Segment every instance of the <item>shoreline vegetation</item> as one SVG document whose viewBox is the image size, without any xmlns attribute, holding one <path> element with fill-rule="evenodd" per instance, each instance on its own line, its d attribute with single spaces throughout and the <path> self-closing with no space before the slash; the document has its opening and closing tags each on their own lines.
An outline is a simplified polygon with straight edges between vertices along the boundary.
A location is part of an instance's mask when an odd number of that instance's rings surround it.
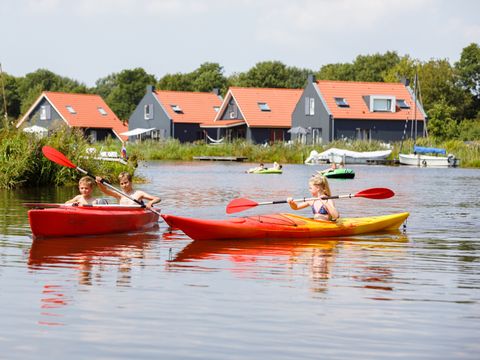
<svg viewBox="0 0 480 360">
<path fill-rule="evenodd" d="M 384 150 L 386 146 L 378 141 L 335 141 L 326 145 L 306 145 L 295 143 L 290 144 L 279 142 L 268 145 L 258 145 L 242 140 L 216 145 L 209 145 L 203 142 L 189 143 L 181 143 L 177 140 L 155 141 L 147 141 L 126 144 L 129 157 L 127 165 L 116 162 L 99 161 L 87 156 L 87 148 L 95 147 L 98 151 L 120 151 L 121 145 L 119 141 L 110 138 L 105 141 L 91 144 L 85 139 L 80 131 L 64 128 L 42 139 L 13 129 L 2 128 L 0 132 L 0 189 L 49 185 L 58 186 L 76 184 L 82 174 L 73 169 L 57 165 L 44 157 L 41 150 L 44 145 L 52 146 L 69 158 L 73 163 L 93 174 L 102 176 L 112 183 L 116 183 L 119 172 L 126 171 L 134 174 L 138 161 L 168 160 L 173 161 L 192 161 L 194 156 L 227 156 L 246 157 L 248 162 L 259 163 L 302 164 L 313 149 L 320 152 L 332 147 L 356 151 L 369 151 Z M 416 145 L 445 148 L 448 154 L 453 154 L 460 159 L 460 168 L 480 168 L 480 142 L 465 142 L 458 140 L 435 142 L 430 139 L 421 138 L 416 141 Z M 392 153 L 389 159 L 398 159 L 398 152 L 409 153 L 415 144 L 412 139 L 391 144 Z M 135 182 L 144 182 L 143 178 L 135 177 Z"/>
</svg>

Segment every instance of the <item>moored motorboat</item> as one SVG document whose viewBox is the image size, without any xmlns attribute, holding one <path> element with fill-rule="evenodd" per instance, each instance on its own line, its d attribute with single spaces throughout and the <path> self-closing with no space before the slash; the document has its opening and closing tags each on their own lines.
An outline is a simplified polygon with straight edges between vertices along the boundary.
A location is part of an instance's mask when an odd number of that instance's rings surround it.
<svg viewBox="0 0 480 360">
<path fill-rule="evenodd" d="M 321 172 L 324 176 L 328 178 L 349 179 L 353 179 L 355 176 L 355 172 L 351 169 L 342 168 L 338 168 L 336 169 L 332 169 Z"/>
<path fill-rule="evenodd" d="M 392 152 L 392 150 L 386 150 L 363 152 L 359 152 L 335 148 L 331 148 L 319 154 L 316 150 L 312 150 L 305 162 L 308 165 L 312 165 L 326 163 L 360 164 L 366 164 L 378 162 L 385 162 L 387 158 Z"/>
<path fill-rule="evenodd" d="M 106 205 L 90 206 L 70 206 L 58 205 L 58 207 L 46 206 L 32 209 L 28 211 L 28 215 L 31 229 L 34 237 L 61 237 L 94 235 L 129 232 L 143 230 L 151 228 L 157 224 L 159 219 L 158 213 L 139 206 Z"/>
<path fill-rule="evenodd" d="M 456 158 L 452 153 L 447 156 L 440 156 L 442 155 L 446 155 L 446 149 L 433 148 L 416 146 L 414 148 L 414 153 L 410 154 L 399 154 L 399 160 L 400 164 L 405 165 L 424 167 L 454 167 L 459 166 L 460 160 Z"/>
<path fill-rule="evenodd" d="M 252 216 L 219 220 L 214 220 L 191 218 L 168 215 L 161 215 L 170 227 L 180 229 L 193 240 L 250 239 L 289 238 L 309 238 L 326 237 L 347 236 L 371 233 L 384 230 L 396 230 L 409 216 L 408 212 L 396 214 L 358 218 L 341 218 L 334 222 L 330 221 L 316 220 L 296 215 L 283 213 L 277 214 Z"/>
</svg>

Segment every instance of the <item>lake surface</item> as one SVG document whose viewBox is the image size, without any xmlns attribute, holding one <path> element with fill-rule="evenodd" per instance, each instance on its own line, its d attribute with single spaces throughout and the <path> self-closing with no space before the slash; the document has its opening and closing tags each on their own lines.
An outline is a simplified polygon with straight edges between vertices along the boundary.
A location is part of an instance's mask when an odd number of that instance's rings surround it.
<svg viewBox="0 0 480 360">
<path fill-rule="evenodd" d="M 180 231 L 169 232 L 164 222 L 148 233 L 70 239 L 32 240 L 24 202 L 63 202 L 76 194 L 76 188 L 43 188 L 0 191 L 0 358 L 11 359 L 322 359 L 478 359 L 480 352 L 480 171 L 469 169 L 440 169 L 351 165 L 357 174 L 354 180 L 329 180 L 333 194 L 349 194 L 373 187 L 388 187 L 397 193 L 391 199 L 375 200 L 359 198 L 337 200 L 336 205 L 343 217 L 374 215 L 405 211 L 411 212 L 405 231 L 336 239 L 193 242 Z M 308 196 L 307 181 L 320 166 L 285 165 L 283 175 L 244 174 L 244 170 L 256 164 L 196 162 L 147 162 L 137 172 L 150 181 L 137 187 L 162 196 L 162 213 L 207 218 L 226 218 L 225 207 L 232 198 L 245 197 L 258 201 L 282 200 L 289 196 L 299 197 Z M 235 216 L 290 211 L 288 205 L 258 206 Z M 295 213 L 310 215 L 307 208 Z"/>
</svg>

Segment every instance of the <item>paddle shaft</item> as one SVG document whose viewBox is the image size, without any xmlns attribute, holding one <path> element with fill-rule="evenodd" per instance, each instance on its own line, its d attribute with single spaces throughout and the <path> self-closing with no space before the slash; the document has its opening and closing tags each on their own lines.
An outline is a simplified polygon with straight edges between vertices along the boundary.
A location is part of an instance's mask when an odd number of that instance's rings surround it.
<svg viewBox="0 0 480 360">
<path fill-rule="evenodd" d="M 327 196 L 323 196 L 320 198 L 316 197 L 308 198 L 292 199 L 296 202 L 302 201 L 304 202 L 307 201 L 321 199 L 326 200 L 331 199 L 350 198 L 355 197 L 355 194 L 348 194 L 344 195 Z M 288 203 L 288 201 L 286 200 L 276 200 L 278 201 L 262 202 L 261 202 L 256 205 L 264 205 L 277 204 L 281 204 Z"/>
</svg>

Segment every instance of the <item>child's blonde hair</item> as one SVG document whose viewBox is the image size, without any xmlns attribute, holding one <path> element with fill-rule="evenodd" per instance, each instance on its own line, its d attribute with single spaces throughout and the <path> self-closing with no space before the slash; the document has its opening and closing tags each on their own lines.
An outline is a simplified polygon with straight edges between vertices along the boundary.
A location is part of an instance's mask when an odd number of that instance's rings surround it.
<svg viewBox="0 0 480 360">
<path fill-rule="evenodd" d="M 118 175 L 118 179 L 121 180 L 124 178 L 126 178 L 130 183 L 132 180 L 132 175 L 128 172 L 124 172 L 126 171 L 122 172 Z"/>
<path fill-rule="evenodd" d="M 83 176 L 79 181 L 79 185 L 85 185 L 89 187 L 93 188 L 95 181 L 89 176 Z"/>
<path fill-rule="evenodd" d="M 323 194 L 327 196 L 331 196 L 331 191 L 326 177 L 320 174 L 317 174 L 312 176 L 309 182 L 312 185 L 318 186 L 321 190 Z"/>
</svg>

